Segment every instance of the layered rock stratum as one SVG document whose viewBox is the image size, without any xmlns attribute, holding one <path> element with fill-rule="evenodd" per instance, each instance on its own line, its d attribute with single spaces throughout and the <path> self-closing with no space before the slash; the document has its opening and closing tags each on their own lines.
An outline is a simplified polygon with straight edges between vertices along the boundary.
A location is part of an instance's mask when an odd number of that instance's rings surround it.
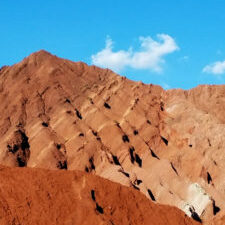
<svg viewBox="0 0 225 225">
<path fill-rule="evenodd" d="M 107 69 L 103 69 L 80 62 L 74 62 L 56 57 L 45 51 L 40 51 L 30 55 L 21 62 L 12 66 L 6 66 L 0 69 L 0 136 L 0 162 L 3 166 L 0 171 L 1 182 L 0 187 L 0 218 L 1 224 L 52 224 L 83 224 L 114 224 L 201 224 L 225 225 L 225 143 L 224 132 L 225 86 L 215 86 L 203 85 L 187 91 L 181 90 L 165 90 L 158 86 L 131 81 Z"/>
</svg>

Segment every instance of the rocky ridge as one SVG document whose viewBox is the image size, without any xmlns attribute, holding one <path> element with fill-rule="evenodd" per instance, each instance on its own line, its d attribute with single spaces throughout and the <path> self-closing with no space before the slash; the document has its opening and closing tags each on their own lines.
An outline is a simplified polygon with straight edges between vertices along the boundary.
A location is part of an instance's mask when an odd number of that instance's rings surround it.
<svg viewBox="0 0 225 225">
<path fill-rule="evenodd" d="M 160 87 L 131 81 L 114 73 L 109 70 L 87 65 L 81 62 L 76 63 L 56 57 L 45 51 L 40 51 L 30 55 L 21 62 L 10 67 L 3 67 L 0 71 L 0 99 L 2 103 L 0 107 L 1 116 L 0 121 L 0 163 L 7 166 L 32 167 L 39 168 L 71 170 L 79 170 L 94 174 L 140 191 L 153 202 L 165 204 L 178 207 L 191 217 L 200 222 L 207 224 L 212 224 L 216 221 L 224 221 L 225 209 L 224 188 L 225 176 L 223 172 L 225 154 L 223 148 L 225 141 L 223 135 L 224 126 L 225 86 L 210 86 L 204 85 L 187 91 L 179 90 L 164 90 Z"/>
</svg>

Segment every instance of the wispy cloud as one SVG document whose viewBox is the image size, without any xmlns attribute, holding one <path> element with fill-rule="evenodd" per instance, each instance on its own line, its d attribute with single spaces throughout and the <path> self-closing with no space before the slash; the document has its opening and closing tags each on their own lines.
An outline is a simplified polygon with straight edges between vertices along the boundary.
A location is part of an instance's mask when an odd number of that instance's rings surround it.
<svg viewBox="0 0 225 225">
<path fill-rule="evenodd" d="M 215 74 L 216 75 L 220 75 L 225 73 L 225 61 L 218 61 L 216 62 L 215 62 L 211 64 L 205 66 L 202 71 L 205 73 Z"/>
<path fill-rule="evenodd" d="M 92 63 L 98 66 L 111 69 L 118 72 L 128 67 L 135 69 L 144 70 L 151 70 L 157 72 L 162 72 L 162 65 L 165 61 L 163 57 L 179 49 L 174 39 L 170 36 L 166 34 L 157 34 L 158 41 L 154 40 L 150 36 L 144 37 L 139 37 L 140 45 L 140 51 L 134 51 L 132 47 L 126 50 L 113 51 L 113 41 L 109 38 L 106 39 L 106 44 L 105 48 L 92 56 Z"/>
</svg>

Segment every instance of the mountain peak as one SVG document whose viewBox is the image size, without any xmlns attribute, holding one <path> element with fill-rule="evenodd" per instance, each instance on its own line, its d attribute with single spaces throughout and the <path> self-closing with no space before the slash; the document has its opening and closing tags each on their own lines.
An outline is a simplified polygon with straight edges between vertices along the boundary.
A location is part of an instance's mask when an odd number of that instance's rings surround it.
<svg viewBox="0 0 225 225">
<path fill-rule="evenodd" d="M 53 59 L 58 58 L 47 51 L 45 50 L 40 50 L 38 51 L 33 53 L 29 55 L 26 59 L 29 61 L 34 62 L 32 61 L 38 62 L 42 62 L 46 60 L 48 60 L 52 58 Z"/>
</svg>

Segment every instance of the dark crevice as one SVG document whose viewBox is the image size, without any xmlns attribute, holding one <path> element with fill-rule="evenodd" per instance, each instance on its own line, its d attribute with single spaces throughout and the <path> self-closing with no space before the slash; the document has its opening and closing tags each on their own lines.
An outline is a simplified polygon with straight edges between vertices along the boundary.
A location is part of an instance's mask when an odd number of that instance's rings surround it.
<svg viewBox="0 0 225 225">
<path fill-rule="evenodd" d="M 140 188 L 133 184 L 132 183 L 132 187 L 137 190 L 140 190 Z"/>
<path fill-rule="evenodd" d="M 96 139 L 97 141 L 101 141 L 101 137 L 98 136 Z"/>
<path fill-rule="evenodd" d="M 127 135 L 125 133 L 122 137 L 122 139 L 124 143 L 126 142 L 130 143 L 128 142 L 130 141 Z"/>
<path fill-rule="evenodd" d="M 212 181 L 212 178 L 209 172 L 207 172 L 207 181 L 209 185 Z"/>
<path fill-rule="evenodd" d="M 92 134 L 95 136 L 99 135 L 98 134 L 96 131 L 92 130 Z"/>
<path fill-rule="evenodd" d="M 65 103 L 67 103 L 71 104 L 71 101 L 67 98 L 65 101 Z"/>
<path fill-rule="evenodd" d="M 151 125 L 151 121 L 149 120 L 146 121 L 146 122 Z"/>
<path fill-rule="evenodd" d="M 192 148 L 192 144 L 189 144 L 189 147 Z"/>
<path fill-rule="evenodd" d="M 27 166 L 27 162 L 30 156 L 30 146 L 28 141 L 28 137 L 26 136 L 25 132 L 21 130 L 17 130 L 15 133 L 15 140 L 14 144 L 10 145 L 9 143 L 7 146 L 8 152 L 10 152 L 15 155 L 17 164 L 19 167 L 23 167 Z"/>
<path fill-rule="evenodd" d="M 19 131 L 22 137 L 22 140 L 21 147 L 24 152 L 25 150 L 30 148 L 29 141 L 28 143 L 28 138 L 24 132 L 20 131 Z"/>
<path fill-rule="evenodd" d="M 84 133 L 80 133 L 79 136 L 80 137 L 84 137 Z"/>
<path fill-rule="evenodd" d="M 86 165 L 85 168 L 85 172 L 87 172 L 88 174 L 89 170 L 87 166 Z"/>
<path fill-rule="evenodd" d="M 118 171 L 124 174 L 125 176 L 129 178 L 130 177 L 129 173 L 126 172 L 122 170 L 120 171 Z"/>
<path fill-rule="evenodd" d="M 213 214 L 216 215 L 220 210 L 220 209 L 217 205 L 216 207 L 215 200 L 213 200 Z"/>
<path fill-rule="evenodd" d="M 202 221 L 198 214 L 191 208 L 189 208 L 189 210 L 191 213 L 191 217 L 198 222 L 202 223 Z"/>
<path fill-rule="evenodd" d="M 8 144 L 7 147 L 9 152 L 13 153 L 14 154 L 19 150 L 19 146 L 17 144 L 13 145 L 13 148 L 12 146 Z"/>
<path fill-rule="evenodd" d="M 91 170 L 95 170 L 94 160 L 92 156 L 89 160 L 90 165 L 91 169 Z"/>
<path fill-rule="evenodd" d="M 209 138 L 207 139 L 208 141 L 209 147 L 211 147 L 211 143 Z"/>
<path fill-rule="evenodd" d="M 172 162 L 171 163 L 170 162 L 171 166 L 175 173 L 179 176 L 178 172 L 177 171 Z"/>
<path fill-rule="evenodd" d="M 141 166 L 142 168 L 142 160 L 136 152 L 135 155 L 135 160 L 140 168 Z"/>
<path fill-rule="evenodd" d="M 134 135 L 138 135 L 139 131 L 138 133 L 138 130 L 134 130 L 133 133 Z"/>
<path fill-rule="evenodd" d="M 147 189 L 149 195 L 152 201 L 156 201 L 156 200 L 151 190 L 149 189 Z"/>
<path fill-rule="evenodd" d="M 140 185 L 142 182 L 142 180 L 138 179 L 136 181 L 137 185 Z"/>
<path fill-rule="evenodd" d="M 26 161 L 24 161 L 24 159 L 19 155 L 17 155 L 17 162 L 19 167 L 25 167 L 26 165 Z"/>
<path fill-rule="evenodd" d="M 121 129 L 121 127 L 118 121 L 115 121 L 115 125 L 120 129 Z"/>
<path fill-rule="evenodd" d="M 58 161 L 57 166 L 57 168 L 67 170 L 67 160 L 62 160 L 64 161 Z"/>
<path fill-rule="evenodd" d="M 61 144 L 56 144 L 56 147 L 59 151 L 61 148 Z"/>
<path fill-rule="evenodd" d="M 75 109 L 77 117 L 81 120 L 82 120 L 82 116 L 80 112 L 76 109 Z"/>
<path fill-rule="evenodd" d="M 89 99 L 90 103 L 93 104 L 95 103 L 93 101 L 90 97 Z"/>
<path fill-rule="evenodd" d="M 104 211 L 102 207 L 97 204 L 99 203 L 96 203 L 96 211 L 97 211 L 101 214 L 105 213 L 104 212 Z"/>
<path fill-rule="evenodd" d="M 168 140 L 165 138 L 161 136 L 162 141 L 166 144 L 164 145 L 168 145 Z"/>
<path fill-rule="evenodd" d="M 105 101 L 104 106 L 105 108 L 110 109 L 111 109 L 111 106 L 106 102 Z"/>
<path fill-rule="evenodd" d="M 134 151 L 135 151 L 134 147 L 130 147 L 129 150 L 131 163 L 133 164 L 135 160 L 134 155 Z"/>
<path fill-rule="evenodd" d="M 160 106 L 161 111 L 164 111 L 164 103 L 162 102 L 161 101 Z"/>
<path fill-rule="evenodd" d="M 93 201 L 96 201 L 95 195 L 95 191 L 93 190 L 91 190 L 91 197 Z"/>
<path fill-rule="evenodd" d="M 44 122 L 42 122 L 42 126 L 47 127 L 49 126 L 48 123 Z"/>
<path fill-rule="evenodd" d="M 121 165 L 117 157 L 118 156 L 112 155 L 113 161 L 115 165 L 117 165 L 121 166 Z"/>
<path fill-rule="evenodd" d="M 152 157 L 157 158 L 159 160 L 161 159 L 156 155 L 152 149 L 150 149 L 150 150 Z"/>
</svg>

